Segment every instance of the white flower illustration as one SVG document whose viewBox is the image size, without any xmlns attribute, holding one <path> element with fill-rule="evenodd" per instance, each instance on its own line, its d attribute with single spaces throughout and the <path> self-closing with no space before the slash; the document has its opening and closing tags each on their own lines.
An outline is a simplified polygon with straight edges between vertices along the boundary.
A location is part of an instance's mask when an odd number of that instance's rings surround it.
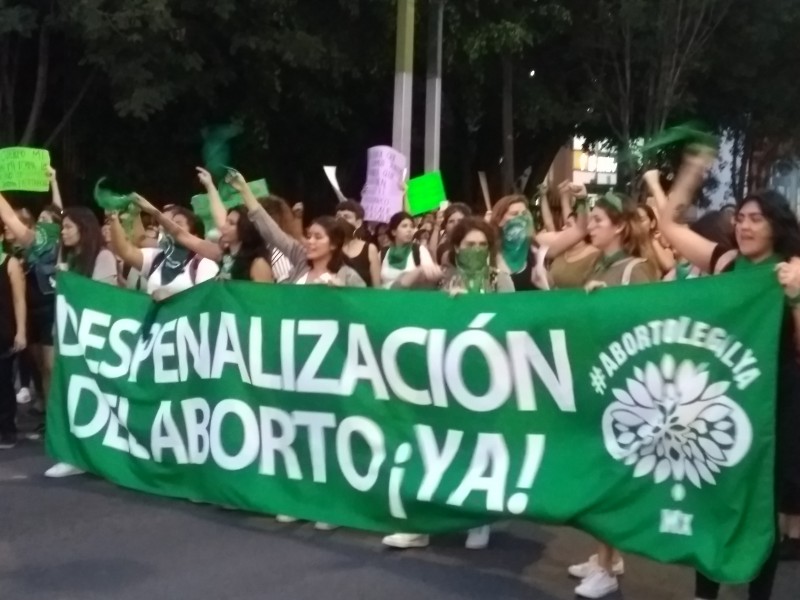
<svg viewBox="0 0 800 600">
<path fill-rule="evenodd" d="M 739 463 L 747 453 L 752 443 L 752 427 L 746 414 L 739 405 L 726 395 L 731 385 L 725 381 L 709 384 L 709 374 L 705 365 L 696 365 L 687 359 L 678 365 L 672 355 L 665 355 L 660 367 L 649 361 L 644 369 L 634 368 L 634 379 L 626 379 L 626 389 L 611 389 L 616 400 L 605 411 L 602 425 L 606 448 L 614 458 L 634 467 L 634 477 L 644 477 L 653 474 L 656 484 L 672 478 L 676 482 L 689 481 L 699 489 L 704 483 L 714 485 L 722 467 L 730 467 Z"/>
</svg>

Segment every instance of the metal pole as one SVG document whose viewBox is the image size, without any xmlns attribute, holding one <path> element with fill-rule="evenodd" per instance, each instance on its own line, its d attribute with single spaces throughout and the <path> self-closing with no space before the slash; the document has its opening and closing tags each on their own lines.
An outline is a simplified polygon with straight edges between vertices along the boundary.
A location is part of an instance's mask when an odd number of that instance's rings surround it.
<svg viewBox="0 0 800 600">
<path fill-rule="evenodd" d="M 444 10 L 444 0 L 430 0 L 430 10 L 428 36 L 428 55 L 426 95 L 425 148 L 425 172 L 436 171 L 440 169 L 441 140 L 442 79 L 443 16 Z"/>
<path fill-rule="evenodd" d="M 398 0 L 397 37 L 393 130 L 393 147 L 406 156 L 410 164 L 411 159 L 412 103 L 413 77 L 414 26 L 415 0 Z"/>
</svg>

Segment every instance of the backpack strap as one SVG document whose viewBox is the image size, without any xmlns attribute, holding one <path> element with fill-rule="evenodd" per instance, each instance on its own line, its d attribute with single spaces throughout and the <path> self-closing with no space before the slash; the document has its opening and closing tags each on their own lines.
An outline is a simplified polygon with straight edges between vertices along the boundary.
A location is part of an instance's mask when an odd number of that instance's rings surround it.
<svg viewBox="0 0 800 600">
<path fill-rule="evenodd" d="M 388 253 L 389 247 L 385 247 L 380 249 L 380 259 L 382 263 L 386 257 Z"/>
<path fill-rule="evenodd" d="M 621 283 L 621 285 L 626 286 L 630 284 L 631 277 L 634 268 L 639 265 L 647 262 L 646 259 L 640 258 L 632 258 L 627 263 L 623 272 Z"/>
<path fill-rule="evenodd" d="M 412 246 L 412 255 L 415 267 L 419 267 L 421 264 L 421 252 L 419 244 L 413 243 Z"/>
<path fill-rule="evenodd" d="M 192 285 L 196 284 L 197 275 L 199 264 L 202 259 L 202 257 L 195 255 L 191 260 L 189 264 L 189 274 Z"/>
</svg>

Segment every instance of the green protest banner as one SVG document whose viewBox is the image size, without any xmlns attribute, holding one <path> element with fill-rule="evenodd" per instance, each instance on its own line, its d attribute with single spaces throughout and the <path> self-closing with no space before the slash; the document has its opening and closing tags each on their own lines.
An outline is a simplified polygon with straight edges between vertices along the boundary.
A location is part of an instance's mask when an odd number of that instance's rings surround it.
<svg viewBox="0 0 800 600">
<path fill-rule="evenodd" d="M 47 444 L 50 455 L 127 487 L 147 492 L 376 531 L 445 532 L 511 518 L 571 524 L 623 550 L 663 561 L 690 564 L 720 582 L 744 582 L 755 575 L 772 548 L 775 516 L 773 492 L 775 366 L 783 301 L 771 270 L 755 270 L 685 282 L 598 290 L 449 297 L 437 292 L 336 289 L 323 286 L 267 286 L 247 282 L 207 283 L 162 303 L 69 273 L 59 274 L 57 302 L 57 359 L 47 415 Z"/>
<path fill-rule="evenodd" d="M 48 150 L 20 147 L 0 148 L 0 191 L 47 192 L 50 188 L 46 170 L 50 163 L 50 156 Z"/>
<path fill-rule="evenodd" d="M 207 232 L 215 228 L 210 208 L 209 199 L 207 194 L 200 194 L 192 197 L 191 202 L 194 213 L 203 220 Z M 222 183 L 219 189 L 223 205 L 229 210 L 243 204 L 244 200 L 239 193 L 226 183 Z M 270 193 L 265 178 L 248 183 L 248 185 L 255 196 L 260 197 L 266 196 Z"/>
<path fill-rule="evenodd" d="M 446 200 L 446 195 L 443 180 L 440 172 L 436 171 L 409 180 L 407 184 L 407 196 L 410 215 L 415 216 L 437 210 L 440 206 L 442 202 Z"/>
</svg>

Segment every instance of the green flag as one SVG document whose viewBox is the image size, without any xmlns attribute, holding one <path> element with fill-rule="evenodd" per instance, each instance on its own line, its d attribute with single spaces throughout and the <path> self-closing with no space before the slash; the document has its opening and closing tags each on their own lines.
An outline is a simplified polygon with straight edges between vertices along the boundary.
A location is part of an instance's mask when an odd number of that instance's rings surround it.
<svg viewBox="0 0 800 600">
<path fill-rule="evenodd" d="M 69 273 L 59 275 L 57 306 L 57 358 L 48 409 L 47 442 L 49 454 L 124 486 L 147 492 L 377 531 L 445 532 L 513 518 L 576 526 L 621 549 L 662 561 L 690 564 L 720 582 L 745 582 L 754 577 L 772 548 L 774 533 L 773 483 L 775 367 L 783 300 L 771 270 L 756 269 L 730 275 L 675 283 L 600 290 L 453 297 L 437 292 L 351 290 L 314 286 L 207 283 L 162 303 Z"/>
<path fill-rule="evenodd" d="M 50 164 L 50 156 L 48 150 L 21 147 L 0 148 L 0 191 L 46 192 L 51 188 L 47 175 L 47 168 Z"/>
<path fill-rule="evenodd" d="M 407 196 L 410 215 L 415 216 L 437 210 L 446 199 L 446 195 L 441 173 L 436 171 L 409 180 L 407 184 Z"/>
</svg>

